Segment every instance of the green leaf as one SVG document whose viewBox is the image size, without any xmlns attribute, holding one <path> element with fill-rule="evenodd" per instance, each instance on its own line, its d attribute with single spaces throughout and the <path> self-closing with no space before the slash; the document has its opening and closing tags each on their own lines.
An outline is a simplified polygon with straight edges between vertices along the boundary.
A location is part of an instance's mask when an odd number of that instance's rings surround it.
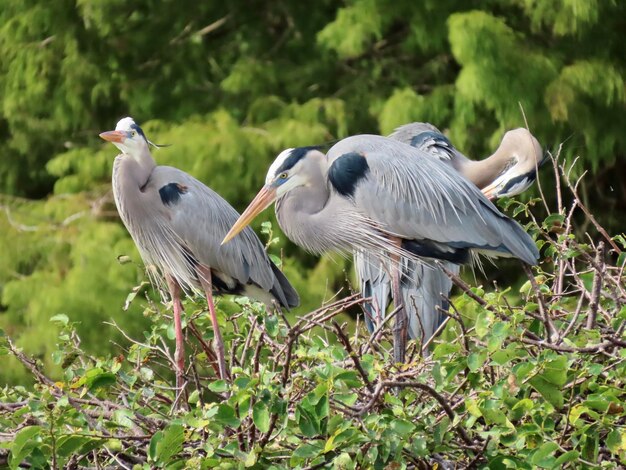
<svg viewBox="0 0 626 470">
<path fill-rule="evenodd" d="M 293 461 L 293 457 L 300 459 L 306 459 L 316 457 L 321 452 L 322 448 L 319 445 L 306 443 L 301 445 L 293 452 L 292 457 L 292 463 Z"/>
<path fill-rule="evenodd" d="M 563 355 L 558 357 L 555 359 L 550 361 L 544 365 L 544 371 L 538 376 L 557 386 L 561 387 L 566 384 L 567 378 L 567 357 Z"/>
<path fill-rule="evenodd" d="M 534 452 L 531 459 L 531 464 L 546 468 L 552 468 L 556 460 L 554 456 L 555 451 L 559 448 L 558 444 L 551 442 L 545 442 Z"/>
<path fill-rule="evenodd" d="M 253 448 L 247 455 L 244 461 L 244 466 L 247 468 L 251 467 L 255 465 L 257 461 L 257 452 Z"/>
<path fill-rule="evenodd" d="M 50 322 L 59 323 L 63 325 L 67 325 L 69 321 L 69 317 L 65 314 L 59 314 L 55 315 L 50 318 Z"/>
<path fill-rule="evenodd" d="M 208 385 L 208 389 L 216 393 L 222 393 L 228 391 L 229 387 L 228 383 L 224 380 L 220 379 L 212 382 Z"/>
<path fill-rule="evenodd" d="M 546 230 L 550 230 L 554 228 L 559 228 L 563 226 L 566 217 L 562 214 L 552 214 L 544 219 L 543 226 Z"/>
<path fill-rule="evenodd" d="M 113 416 L 114 422 L 121 426 L 129 428 L 133 426 L 133 421 L 134 415 L 132 411 L 128 409 L 121 408 L 114 411 Z"/>
<path fill-rule="evenodd" d="M 320 419 L 317 417 L 310 411 L 299 403 L 296 408 L 296 421 L 303 435 L 307 437 L 314 437 L 320 434 L 321 430 Z"/>
<path fill-rule="evenodd" d="M 270 337 L 275 337 L 278 333 L 279 329 L 278 328 L 278 317 L 275 315 L 268 315 L 265 319 L 265 323 L 266 331 Z"/>
<path fill-rule="evenodd" d="M 252 414 L 253 412 L 253 421 L 255 425 L 261 432 L 265 433 L 269 431 L 270 423 L 270 414 L 268 409 L 265 403 L 261 402 L 257 402 L 253 407 Z"/>
<path fill-rule="evenodd" d="M 69 435 L 59 437 L 56 444 L 57 446 L 57 453 L 59 456 L 66 457 L 76 453 L 84 453 L 86 449 L 93 450 L 104 442 L 102 439 L 91 438 L 87 436 Z"/>
<path fill-rule="evenodd" d="M 400 419 L 394 419 L 391 423 L 390 427 L 394 432 L 403 437 L 411 433 L 415 429 L 415 425 L 408 421 Z"/>
<path fill-rule="evenodd" d="M 470 371 L 474 372 L 480 369 L 484 364 L 486 360 L 488 354 L 486 350 L 482 350 L 480 351 L 471 353 L 468 357 L 467 363 Z"/>
<path fill-rule="evenodd" d="M 224 404 L 218 405 L 216 414 L 214 416 L 214 420 L 225 426 L 236 428 L 240 425 L 240 421 L 236 414 L 235 410 L 231 406 Z"/>
<path fill-rule="evenodd" d="M 187 401 L 190 404 L 195 404 L 199 402 L 200 395 L 199 390 L 195 389 L 197 390 L 193 390 L 189 397 Z"/>
<path fill-rule="evenodd" d="M 529 374 L 533 371 L 534 367 L 533 363 L 527 362 L 516 364 L 513 368 L 513 373 L 514 373 L 518 383 L 520 383 L 529 376 Z"/>
<path fill-rule="evenodd" d="M 613 429 L 607 436 L 606 440 L 606 444 L 609 449 L 612 453 L 617 454 L 621 451 L 621 452 L 626 451 L 626 433 L 621 431 L 617 429 Z"/>
<path fill-rule="evenodd" d="M 86 382 L 86 386 L 90 389 L 88 390 L 93 390 L 99 388 L 108 387 L 116 383 L 116 378 L 115 374 L 108 372 L 104 372 L 97 375 L 90 377 Z"/>
<path fill-rule="evenodd" d="M 11 451 L 11 456 L 9 461 L 9 465 L 12 470 L 17 469 L 22 461 L 30 454 L 35 447 L 36 443 L 35 438 L 41 433 L 41 426 L 30 426 L 24 428 L 17 433 L 10 449 Z"/>
<path fill-rule="evenodd" d="M 562 468 L 565 463 L 572 462 L 578 459 L 580 455 L 579 451 L 573 450 L 569 450 L 571 451 L 566 452 L 561 455 L 554 461 L 553 468 Z"/>
<path fill-rule="evenodd" d="M 563 407 L 564 399 L 561 391 L 551 383 L 547 381 L 541 377 L 533 377 L 529 382 L 533 388 L 539 392 L 543 397 L 545 399 L 555 407 L 555 408 L 560 409 Z"/>
<path fill-rule="evenodd" d="M 489 328 L 491 324 L 491 318 L 489 312 L 485 311 L 481 311 L 476 317 L 475 330 L 478 337 L 482 339 L 489 331 Z"/>
<path fill-rule="evenodd" d="M 164 435 L 163 431 L 157 431 L 152 437 L 150 441 L 148 453 L 148 455 L 152 461 L 156 461 L 157 459 L 157 451 L 159 442 L 162 440 Z"/>
<path fill-rule="evenodd" d="M 165 464 L 169 462 L 174 456 L 182 451 L 184 438 L 184 431 L 182 426 L 178 424 L 172 424 L 163 430 L 163 435 L 156 444 L 155 461 Z"/>
<path fill-rule="evenodd" d="M 349 406 L 353 406 L 356 402 L 358 399 L 358 394 L 354 393 L 335 393 L 333 396 L 334 399 L 340 402 Z"/>
</svg>

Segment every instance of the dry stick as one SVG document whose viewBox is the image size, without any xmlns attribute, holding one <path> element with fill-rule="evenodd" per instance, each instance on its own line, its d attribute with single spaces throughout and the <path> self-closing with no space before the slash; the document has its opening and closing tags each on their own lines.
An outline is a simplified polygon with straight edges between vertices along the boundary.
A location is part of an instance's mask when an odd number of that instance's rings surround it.
<svg viewBox="0 0 626 470">
<path fill-rule="evenodd" d="M 346 350 L 351 358 L 353 362 L 355 367 L 363 379 L 366 386 L 370 392 L 375 391 L 366 373 L 363 368 L 357 355 L 350 344 L 348 337 L 346 336 L 341 327 L 334 319 L 332 323 L 336 331 L 338 338 L 343 345 Z"/>
<path fill-rule="evenodd" d="M 579 251 L 581 252 L 581 257 L 595 269 L 600 271 L 602 268 L 600 265 L 596 264 L 595 259 L 586 252 L 579 244 L 572 240 L 572 245 Z M 613 283 L 615 287 L 619 292 L 620 295 L 626 297 L 626 291 L 623 286 L 620 278 L 616 278 L 607 272 L 605 272 L 605 278 Z"/>
<path fill-rule="evenodd" d="M 576 309 L 574 315 L 565 330 L 560 333 L 559 337 L 555 343 L 558 346 L 567 336 L 571 330 L 577 322 L 583 306 L 584 300 L 584 295 L 581 295 L 579 298 Z"/>
<path fill-rule="evenodd" d="M 451 308 L 455 313 L 453 315 L 449 312 L 443 312 L 448 315 L 448 319 L 452 318 L 457 321 L 461 330 L 462 334 L 463 343 L 466 351 L 469 355 L 470 349 L 469 342 L 467 336 L 467 331 L 463 320 L 460 313 L 452 301 L 450 299 L 449 304 Z"/>
<path fill-rule="evenodd" d="M 209 362 L 217 375 L 219 375 L 219 368 L 217 364 L 217 358 L 215 353 L 210 345 L 203 339 L 201 334 L 198 330 L 195 324 L 192 320 L 190 320 L 188 326 L 189 329 L 194 336 L 195 336 L 209 360 Z"/>
<path fill-rule="evenodd" d="M 456 285 L 466 294 L 480 305 L 486 309 L 495 313 L 495 308 L 487 303 L 485 300 L 473 292 L 468 284 L 463 281 L 460 277 L 446 268 L 441 264 L 437 263 L 443 271 L 452 281 Z"/>
<path fill-rule="evenodd" d="M 287 347 L 287 352 L 283 366 L 283 371 L 281 379 L 282 388 L 285 389 L 289 376 L 289 371 L 294 345 L 300 335 L 300 331 L 296 327 L 289 329 Z M 273 413 L 270 418 L 269 429 L 262 437 L 259 442 L 260 449 L 263 449 L 268 442 L 275 428 L 278 417 L 278 413 Z M 279 395 L 282 399 L 283 390 L 279 391 Z M 299 321 L 296 325 L 300 323 Z"/>
<path fill-rule="evenodd" d="M 362 353 L 364 353 L 368 350 L 374 350 L 373 343 L 378 337 L 381 333 L 386 324 L 390 322 L 391 318 L 392 320 L 401 308 L 396 307 L 390 314 L 386 316 L 377 328 L 371 333 L 370 337 L 365 345 L 362 349 Z"/>
<path fill-rule="evenodd" d="M 445 328 L 450 319 L 449 312 L 445 310 L 439 306 L 436 306 L 436 310 L 442 313 L 446 316 L 444 319 L 432 335 L 423 345 L 421 350 L 422 356 L 426 351 L 430 345 L 438 336 Z M 449 302 L 451 300 L 445 296 L 446 295 L 441 294 L 441 297 Z"/>
<path fill-rule="evenodd" d="M 241 365 L 245 364 L 246 355 L 251 343 L 252 337 L 255 331 L 257 323 L 257 319 L 256 315 L 250 315 L 253 317 L 248 334 L 244 343 L 240 360 Z"/>
<path fill-rule="evenodd" d="M 556 293 L 560 295 L 563 291 L 563 287 L 565 272 L 565 268 L 568 261 L 560 257 L 558 265 L 558 280 Z M 570 234 L 572 230 L 572 218 L 575 211 L 578 206 L 575 200 L 572 204 L 570 209 L 566 218 L 565 233 Z M 565 239 L 564 246 L 570 241 L 567 237 Z M 567 248 L 567 246 L 564 247 Z"/>
<path fill-rule="evenodd" d="M 621 254 L 622 250 L 618 246 L 608 234 L 604 228 L 599 224 L 595 218 L 588 209 L 582 202 L 579 196 L 576 188 L 572 186 L 568 179 L 565 179 L 565 182 L 575 198 L 578 205 L 583 211 L 587 217 L 592 223 L 598 231 L 606 240 L 610 244 L 612 248 L 617 254 Z"/>
<path fill-rule="evenodd" d="M 528 344 L 538 346 L 557 351 L 563 352 L 567 352 L 590 353 L 596 353 L 602 351 L 608 347 L 611 347 L 614 339 L 609 337 L 607 340 L 594 346 L 583 347 L 579 347 L 559 346 L 542 341 L 533 340 L 528 338 L 521 338 L 521 342 Z"/>
<path fill-rule="evenodd" d="M 546 341 L 551 343 L 558 338 L 556 329 L 550 317 L 543 295 L 540 290 L 533 273 L 530 267 L 524 262 L 522 266 L 527 276 L 536 295 L 538 302 L 540 313 L 543 319 L 545 330 L 546 328 Z"/>
<path fill-rule="evenodd" d="M 10 337 L 7 337 L 6 340 L 9 347 L 9 351 L 25 366 L 26 366 L 40 383 L 49 387 L 55 392 L 60 395 L 66 396 L 68 399 L 68 403 L 80 413 L 82 413 L 80 406 L 76 403 L 74 399 L 68 395 L 50 379 L 43 374 L 38 368 L 35 360 L 29 358 L 22 352 L 16 348 Z M 86 413 L 84 413 L 85 418 L 92 428 L 97 429 L 97 423 Z"/>
<path fill-rule="evenodd" d="M 589 308 L 589 313 L 587 318 L 586 329 L 593 329 L 595 325 L 596 321 L 603 276 L 604 277 L 606 266 L 603 262 L 605 253 L 605 247 L 604 242 L 601 241 L 598 246 L 596 256 L 596 265 L 601 266 L 601 269 L 596 269 L 593 281 L 592 290 L 592 296 Z"/>
<path fill-rule="evenodd" d="M 190 358 L 189 362 L 195 387 L 198 393 L 198 398 L 200 406 L 203 407 L 204 403 L 202 397 L 202 388 L 200 382 L 199 374 L 198 374 L 195 362 Z"/>
<path fill-rule="evenodd" d="M 258 373 L 260 369 L 260 356 L 262 348 L 266 334 L 262 331 L 258 340 L 257 346 L 256 346 L 253 359 L 253 369 L 254 373 Z"/>
<path fill-rule="evenodd" d="M 535 160 L 535 170 L 537 177 L 536 179 L 541 198 L 547 213 L 549 214 L 550 212 L 546 199 L 543 192 L 539 176 L 539 165 L 536 158 Z M 521 102 L 518 102 L 519 107 L 523 117 L 526 129 L 530 132 L 528 122 Z M 560 148 L 559 151 L 560 154 Z M 531 143 L 532 146 L 532 142 Z"/>
<path fill-rule="evenodd" d="M 476 468 L 477 463 L 478 463 L 481 458 L 484 458 L 484 453 L 492 437 L 488 437 L 485 441 L 482 447 L 475 457 L 468 463 L 466 468 L 470 469 L 471 468 Z"/>
</svg>

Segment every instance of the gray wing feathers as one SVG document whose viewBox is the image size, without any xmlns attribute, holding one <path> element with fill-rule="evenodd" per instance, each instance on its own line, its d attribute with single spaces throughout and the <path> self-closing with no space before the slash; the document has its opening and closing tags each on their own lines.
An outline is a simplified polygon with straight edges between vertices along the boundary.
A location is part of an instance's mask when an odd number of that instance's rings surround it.
<svg viewBox="0 0 626 470">
<path fill-rule="evenodd" d="M 394 234 L 409 239 L 425 239 L 461 248 L 473 249 L 496 256 L 513 255 L 530 264 L 535 264 L 538 254 L 534 242 L 518 224 L 500 213 L 477 188 L 448 166 L 416 149 L 391 139 L 373 135 L 347 138 L 331 148 L 328 155 L 331 160 L 349 152 L 358 152 L 363 154 L 369 166 L 368 176 L 358 186 L 355 195 L 356 203 Z"/>
<path fill-rule="evenodd" d="M 229 243 L 221 246 L 221 241 L 239 216 L 236 210 L 215 192 L 187 173 L 172 167 L 159 166 L 154 170 L 151 178 L 157 189 L 162 185 L 176 182 L 186 187 L 186 191 L 177 203 L 172 205 L 169 209 L 170 222 L 173 229 L 202 264 L 218 270 L 236 279 L 244 285 L 253 282 L 266 291 L 275 291 L 275 295 L 285 306 L 294 304 L 297 294 L 282 274 L 278 278 L 262 244 L 252 229 L 248 227 Z"/>
<path fill-rule="evenodd" d="M 438 159 L 457 168 L 463 163 L 468 161 L 467 157 L 455 148 L 445 135 L 430 123 L 418 122 L 413 122 L 399 127 L 388 137 L 390 138 L 412 146 L 424 152 L 428 157 Z"/>
<path fill-rule="evenodd" d="M 439 129 L 430 123 L 418 122 L 408 123 L 395 129 L 393 133 L 389 135 L 389 138 L 402 142 L 409 145 L 412 145 L 413 139 L 420 134 L 427 132 L 435 132 L 440 133 Z"/>
<path fill-rule="evenodd" d="M 275 264 L 270 261 L 271 267 L 275 277 L 275 282 L 271 292 L 280 301 L 283 306 L 290 308 L 299 306 L 300 301 L 299 296 L 284 274 Z"/>
</svg>

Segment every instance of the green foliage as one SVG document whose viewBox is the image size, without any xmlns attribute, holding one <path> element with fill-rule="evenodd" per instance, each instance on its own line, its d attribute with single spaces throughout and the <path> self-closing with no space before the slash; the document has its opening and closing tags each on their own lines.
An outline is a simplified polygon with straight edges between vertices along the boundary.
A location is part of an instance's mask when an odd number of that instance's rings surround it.
<svg viewBox="0 0 626 470">
<path fill-rule="evenodd" d="M 78 331 L 92 351 L 109 350 L 112 337 L 97 336 L 102 320 L 113 317 L 133 335 L 146 326 L 137 309 L 124 315 L 119 298 L 143 278 L 133 246 L 115 216 L 108 187 L 115 149 L 99 140 L 96 134 L 112 128 L 121 116 L 135 116 L 153 141 L 173 145 L 154 153 L 158 161 L 193 173 L 241 210 L 261 185 L 269 162 L 285 147 L 323 143 L 355 133 L 386 133 L 411 120 L 426 120 L 445 130 L 460 149 L 477 158 L 496 146 L 505 129 L 525 125 L 520 103 L 531 129 L 546 149 L 554 150 L 565 140 L 564 155 L 581 155 L 582 168 L 595 172 L 594 184 L 582 183 L 581 191 L 611 228 L 620 229 L 626 194 L 622 179 L 626 141 L 621 122 L 625 105 L 622 21 L 626 3 L 613 1 L 539 0 L 473 1 L 468 5 L 449 0 L 353 0 L 341 5 L 325 0 L 312 6 L 302 2 L 232 2 L 84 0 L 3 0 L 0 15 L 0 194 L 0 321 L 30 353 L 40 354 L 48 366 L 55 330 L 47 320 L 60 312 L 79 322 Z M 304 313 L 331 296 L 343 285 L 350 265 L 341 259 L 314 260 L 283 239 L 277 244 L 287 272 L 302 295 Z M 21 381 L 13 365 L 0 369 L 0 380 Z M 121 266 L 115 258 L 129 255 L 134 264 Z M 548 183 L 543 192 L 554 193 Z"/>
<path fill-rule="evenodd" d="M 53 357 L 64 373 L 54 381 L 41 372 L 42 363 L 28 356 L 0 329 L 0 355 L 14 357 L 35 378 L 35 388 L 7 387 L 0 390 L 0 464 L 12 469 L 26 464 L 33 468 L 122 465 L 132 468 L 389 468 L 447 466 L 482 468 L 622 468 L 626 463 L 626 398 L 623 392 L 626 369 L 626 282 L 623 255 L 614 263 L 606 255 L 605 244 L 618 253 L 626 249 L 623 235 L 593 245 L 573 235 L 571 221 L 578 206 L 560 209 L 540 223 L 528 224 L 545 258 L 520 288 L 490 291 L 455 280 L 462 294 L 451 300 L 452 308 L 444 337 L 434 339 L 430 353 L 412 341 L 407 364 L 391 364 L 390 329 L 377 340 L 359 329 L 349 336 L 338 315 L 361 301 L 355 295 L 289 320 L 266 312 L 262 305 L 241 297 L 232 313 L 228 301 L 217 304 L 232 376 L 226 380 L 216 378 L 216 366 L 207 356 L 213 334 L 203 300 L 187 301 L 183 325 L 203 333 L 186 338 L 186 390 L 180 394 L 173 388 L 172 321 L 167 309 L 149 301 L 143 306 L 149 322 L 140 340 L 129 337 L 113 356 L 87 354 L 82 348 L 75 323 L 63 314 L 50 319 L 59 329 Z M 503 204 L 516 212 L 530 211 L 536 200 L 526 204 L 511 200 Z M 263 225 L 270 245 L 276 242 L 270 223 Z M 514 293 L 523 299 L 520 306 L 510 305 Z"/>
</svg>

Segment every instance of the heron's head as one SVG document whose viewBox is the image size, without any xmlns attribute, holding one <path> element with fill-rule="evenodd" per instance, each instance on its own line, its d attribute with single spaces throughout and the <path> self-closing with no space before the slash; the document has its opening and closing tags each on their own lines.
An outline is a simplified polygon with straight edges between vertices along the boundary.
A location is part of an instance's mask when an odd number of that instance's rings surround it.
<svg viewBox="0 0 626 470">
<path fill-rule="evenodd" d="M 521 193 L 527 189 L 535 180 L 538 169 L 545 161 L 545 156 L 537 139 L 526 128 L 519 128 L 506 132 L 496 153 L 506 160 L 501 174 L 489 185 L 481 190 L 490 199 L 498 198 L 506 196 L 510 197 Z"/>
<path fill-rule="evenodd" d="M 100 134 L 101 138 L 110 142 L 120 149 L 123 153 L 131 155 L 135 154 L 139 151 L 147 148 L 149 142 L 140 126 L 130 117 L 125 117 L 118 122 L 114 131 L 104 132 Z"/>
<path fill-rule="evenodd" d="M 308 185 L 310 181 L 308 167 L 315 159 L 325 157 L 316 147 L 301 147 L 287 149 L 280 153 L 269 169 L 266 178 L 264 187 L 258 193 L 227 234 L 222 243 L 223 244 L 229 241 L 248 225 L 255 217 L 269 206 L 276 200 L 296 188 Z"/>
</svg>

